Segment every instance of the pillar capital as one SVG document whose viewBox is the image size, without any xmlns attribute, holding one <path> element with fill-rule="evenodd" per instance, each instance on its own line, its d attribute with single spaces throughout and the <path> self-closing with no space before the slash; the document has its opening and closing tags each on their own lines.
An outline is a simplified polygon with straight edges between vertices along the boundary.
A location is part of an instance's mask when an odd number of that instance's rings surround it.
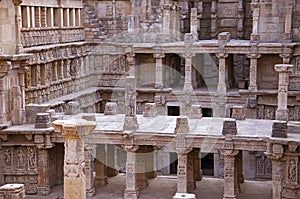
<svg viewBox="0 0 300 199">
<path fill-rule="evenodd" d="M 67 121 L 61 120 L 57 120 L 52 123 L 53 128 L 54 126 L 55 131 L 60 133 L 69 139 L 79 139 L 83 136 L 89 135 L 93 133 L 93 131 L 96 126 L 96 122 L 92 121 L 88 121 L 83 119 L 77 119 L 75 120 L 65 120 Z"/>
<path fill-rule="evenodd" d="M 224 59 L 228 57 L 228 53 L 225 52 L 225 48 L 223 49 L 224 48 L 220 49 L 220 51 L 215 54 L 218 59 Z"/>
<path fill-rule="evenodd" d="M 253 59 L 258 59 L 263 55 L 256 53 L 252 53 L 245 55 L 248 57 L 246 58 Z"/>
<path fill-rule="evenodd" d="M 13 0 L 14 5 L 16 6 L 20 5 L 23 1 L 24 0 Z"/>
<path fill-rule="evenodd" d="M 134 153 L 135 152 L 139 149 L 139 145 L 124 145 L 122 146 L 126 152 L 130 152 Z"/>
<path fill-rule="evenodd" d="M 127 53 L 126 54 L 126 58 L 128 63 L 134 63 L 135 59 L 134 61 L 135 53 L 131 52 Z"/>
<path fill-rule="evenodd" d="M 236 156 L 239 152 L 238 150 L 230 149 L 220 149 L 219 151 L 221 155 L 223 155 L 225 157 L 232 157 Z"/>
<path fill-rule="evenodd" d="M 282 161 L 284 150 L 282 145 L 280 144 L 275 144 L 267 143 L 267 152 L 265 152 L 265 155 L 272 160 Z"/>
<path fill-rule="evenodd" d="M 292 71 L 294 66 L 291 64 L 276 64 L 274 67 L 275 71 L 281 73 L 286 73 Z"/>
<path fill-rule="evenodd" d="M 196 54 L 193 52 L 185 52 L 181 54 L 184 59 L 185 57 L 185 59 L 194 57 Z"/>
</svg>

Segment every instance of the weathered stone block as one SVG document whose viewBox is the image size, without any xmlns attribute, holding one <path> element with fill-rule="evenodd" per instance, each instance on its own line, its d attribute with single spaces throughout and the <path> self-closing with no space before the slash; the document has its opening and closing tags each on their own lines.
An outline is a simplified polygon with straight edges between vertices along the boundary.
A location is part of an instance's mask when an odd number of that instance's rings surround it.
<svg viewBox="0 0 300 199">
<path fill-rule="evenodd" d="M 83 119 L 87 120 L 88 121 L 96 121 L 96 117 L 95 114 L 85 114 L 87 115 L 83 115 L 82 118 Z"/>
<path fill-rule="evenodd" d="M 116 115 L 117 113 L 117 103 L 115 102 L 107 102 L 105 106 L 104 116 L 105 115 Z"/>
<path fill-rule="evenodd" d="M 68 105 L 67 103 L 65 114 L 68 115 L 75 115 L 79 113 L 80 106 L 79 105 L 77 102 L 71 102 L 73 101 L 69 102 L 68 101 Z"/>
<path fill-rule="evenodd" d="M 126 132 L 126 130 L 130 131 L 134 131 L 138 129 L 139 127 L 139 125 L 137 121 L 137 117 L 135 116 L 125 116 L 125 119 L 123 128 Z"/>
<path fill-rule="evenodd" d="M 0 187 L 0 198 L 3 199 L 17 199 L 26 198 L 25 189 L 24 184 L 6 184 Z"/>
<path fill-rule="evenodd" d="M 234 106 L 232 112 L 232 118 L 239 120 L 244 120 L 245 118 L 244 107 L 242 106 Z"/>
<path fill-rule="evenodd" d="M 189 118 L 194 119 L 201 119 L 202 117 L 202 106 L 200 105 L 192 105 L 191 107 L 191 111 L 189 117 Z"/>
<path fill-rule="evenodd" d="M 196 198 L 195 194 L 181 193 L 176 193 L 174 197 L 173 195 L 173 199 L 196 199 Z"/>
<path fill-rule="evenodd" d="M 228 135 L 236 135 L 237 133 L 236 120 L 234 119 L 224 119 L 223 124 L 222 134 L 225 136 Z"/>
<path fill-rule="evenodd" d="M 35 128 L 49 128 L 51 125 L 50 113 L 38 113 L 36 116 L 35 124 Z"/>
<path fill-rule="evenodd" d="M 285 121 L 274 121 L 272 128 L 272 135 L 271 135 L 272 137 L 287 138 L 287 122 Z"/>
<path fill-rule="evenodd" d="M 185 133 L 189 133 L 189 131 L 188 118 L 184 116 L 182 117 L 177 118 L 176 123 L 176 125 L 174 133 L 177 134 Z"/>
<path fill-rule="evenodd" d="M 157 111 L 156 104 L 154 103 L 146 103 L 145 106 L 143 114 L 144 117 L 156 117 L 157 115 Z"/>
<path fill-rule="evenodd" d="M 27 104 L 25 108 L 26 122 L 27 124 L 31 124 L 35 123 L 36 115 L 38 113 L 43 113 L 50 109 L 50 104 L 40 104 L 42 105 L 36 104 L 28 104 L 28 106 Z"/>
</svg>

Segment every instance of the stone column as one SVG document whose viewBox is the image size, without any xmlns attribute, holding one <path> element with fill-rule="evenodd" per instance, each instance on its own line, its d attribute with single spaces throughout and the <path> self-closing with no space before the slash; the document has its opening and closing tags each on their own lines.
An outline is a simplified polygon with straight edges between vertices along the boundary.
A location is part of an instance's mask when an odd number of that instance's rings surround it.
<svg viewBox="0 0 300 199">
<path fill-rule="evenodd" d="M 217 2 L 216 0 L 212 0 L 211 13 L 211 37 L 212 39 L 216 39 L 217 35 Z"/>
<path fill-rule="evenodd" d="M 136 170 L 137 186 L 141 189 L 143 189 L 147 187 L 148 185 L 148 180 L 146 170 L 146 146 L 140 146 L 138 150 L 137 149 L 136 158 Z"/>
<path fill-rule="evenodd" d="M 194 176 L 196 181 L 198 181 L 202 180 L 202 176 L 201 161 L 201 153 L 199 148 L 194 148 L 193 150 L 194 154 L 193 152 L 194 156 L 193 158 L 194 162 Z"/>
<path fill-rule="evenodd" d="M 145 146 L 146 148 L 146 154 L 145 152 L 146 158 L 146 174 L 148 179 L 152 179 L 156 177 L 157 176 L 156 169 L 156 151 L 154 146 Z"/>
<path fill-rule="evenodd" d="M 17 54 L 21 52 L 23 48 L 21 38 L 21 29 L 22 27 L 21 20 L 22 22 L 21 17 L 21 13 L 22 13 L 20 4 L 23 2 L 20 0 L 15 0 L 13 1 L 15 8 L 15 14 L 16 26 L 15 30 L 16 36 L 15 35 L 16 41 L 16 52 Z"/>
<path fill-rule="evenodd" d="M 127 61 L 129 68 L 129 74 L 127 75 L 135 77 L 135 69 L 136 71 L 135 66 L 135 54 L 131 52 L 129 53 L 127 53 L 126 56 Z"/>
<path fill-rule="evenodd" d="M 287 106 L 288 94 L 289 74 L 289 72 L 292 71 L 293 67 L 293 65 L 287 64 L 276 64 L 275 67 L 275 71 L 279 72 L 278 94 L 278 107 L 276 111 L 276 119 L 279 120 L 283 120 L 287 121 L 288 119 L 288 111 Z"/>
<path fill-rule="evenodd" d="M 226 65 L 226 57 L 227 59 L 228 55 L 225 48 L 226 47 L 226 43 L 230 41 L 230 34 L 227 32 L 223 32 L 218 35 L 219 52 L 215 55 L 218 57 L 219 61 L 219 76 L 218 89 L 217 87 L 218 93 L 224 94 L 227 92 L 228 86 L 228 71 Z"/>
<path fill-rule="evenodd" d="M 50 193 L 49 172 L 49 153 L 48 155 L 49 150 L 46 148 L 42 147 L 38 149 L 38 173 L 39 171 L 38 180 L 37 195 L 42 196 L 48 195 Z"/>
<path fill-rule="evenodd" d="M 178 179 L 177 184 L 177 192 L 174 198 L 178 198 L 178 194 L 186 194 L 194 188 L 194 180 L 193 175 L 194 171 L 193 166 L 193 159 L 192 148 L 188 146 L 187 139 L 186 137 L 189 132 L 188 118 L 186 117 L 179 117 L 181 118 L 177 118 L 174 133 L 177 134 L 176 141 L 176 147 L 175 149 L 178 155 L 178 164 L 177 175 Z"/>
<path fill-rule="evenodd" d="M 85 166 L 86 184 L 86 194 L 87 198 L 92 198 L 95 194 L 94 184 L 93 171 L 93 158 L 92 154 L 95 147 L 96 146 L 90 145 L 86 145 L 85 148 L 84 152 L 85 160 Z"/>
<path fill-rule="evenodd" d="M 187 154 L 187 179 L 188 177 L 187 182 L 188 180 L 187 185 L 188 190 L 186 191 L 190 192 L 194 191 L 196 188 L 196 183 L 194 173 L 195 175 L 194 160 L 194 152 L 193 150 L 191 151 Z"/>
<path fill-rule="evenodd" d="M 106 152 L 105 145 L 103 144 L 98 144 L 96 148 L 96 173 L 95 182 L 94 180 L 95 187 L 102 186 L 104 186 L 108 184 L 107 174 L 106 165 Z"/>
<path fill-rule="evenodd" d="M 166 4 L 163 5 L 163 9 L 162 13 L 163 19 L 162 18 L 163 22 L 162 26 L 163 28 L 163 34 L 166 36 L 170 35 L 170 9 L 171 9 L 170 5 Z"/>
<path fill-rule="evenodd" d="M 273 144 L 267 143 L 267 150 L 266 154 L 268 158 L 270 158 L 272 161 L 272 199 L 281 199 L 282 197 L 283 185 L 284 165 L 283 155 L 284 151 L 283 146 L 280 144 Z"/>
<path fill-rule="evenodd" d="M 250 54 L 246 56 L 250 59 L 250 72 L 249 70 L 250 76 L 250 80 L 248 90 L 253 92 L 257 92 L 258 89 L 257 84 L 257 60 L 262 56 L 259 54 Z"/>
<path fill-rule="evenodd" d="M 138 150 L 139 146 L 135 145 L 133 146 L 125 146 L 125 149 L 127 153 L 126 172 L 126 188 L 124 192 L 124 199 L 137 199 L 139 196 L 139 190 L 137 185 L 136 166 L 136 153 L 134 153 Z"/>
<path fill-rule="evenodd" d="M 154 74 L 156 74 L 155 83 L 155 88 L 162 88 L 164 87 L 163 78 L 163 65 L 162 60 L 165 56 L 165 54 L 163 54 L 161 48 L 158 47 L 154 49 L 155 53 L 153 55 L 156 60 L 156 70 L 155 68 L 156 73 Z"/>
<path fill-rule="evenodd" d="M 191 92 L 193 91 L 192 80 L 192 57 L 195 56 L 195 53 L 187 52 L 188 53 L 183 53 L 182 55 L 185 59 L 185 80 L 184 84 L 183 91 L 187 92 Z"/>
<path fill-rule="evenodd" d="M 235 157 L 238 153 L 240 151 L 234 150 L 226 149 L 224 150 L 220 150 L 221 153 L 224 157 L 224 192 L 223 199 L 236 199 L 237 197 L 237 174 L 236 170 L 237 168 L 235 165 L 236 162 Z"/>
<path fill-rule="evenodd" d="M 80 137 L 85 136 L 92 134 L 95 127 L 96 123 L 92 121 L 88 121 L 80 119 L 76 120 L 68 121 L 57 120 L 52 123 L 53 127 L 54 127 L 56 132 L 61 133 L 65 138 L 65 150 L 64 173 L 64 199 L 72 199 L 76 198 L 81 199 L 86 199 L 86 176 L 84 171 L 85 167 L 84 144 Z"/>
<path fill-rule="evenodd" d="M 109 177 L 113 177 L 117 175 L 118 175 L 118 171 L 114 168 L 116 168 L 115 161 L 115 145 L 108 144 L 106 145 L 107 149 L 107 159 L 106 157 L 107 163 L 107 176 Z"/>
<path fill-rule="evenodd" d="M 292 20 L 293 8 L 292 6 L 288 6 L 286 9 L 285 27 L 284 37 L 286 37 L 283 39 L 287 42 L 291 42 L 291 38 L 292 24 Z"/>
<path fill-rule="evenodd" d="M 260 39 L 259 34 L 259 29 L 258 31 L 259 26 L 259 22 L 260 8 L 260 3 L 251 3 L 251 8 L 253 13 L 252 16 L 253 16 L 252 23 L 252 30 L 251 39 L 250 37 L 252 43 L 253 42 L 259 42 Z"/>
<path fill-rule="evenodd" d="M 191 8 L 190 24 L 190 31 L 192 34 L 193 39 L 194 41 L 198 41 L 199 40 L 198 37 L 198 30 L 197 32 L 198 27 L 197 12 L 197 8 Z"/>
<path fill-rule="evenodd" d="M 136 112 L 136 87 L 135 78 L 131 76 L 127 77 L 126 76 L 126 81 L 125 100 L 125 116 L 124 127 L 123 125 L 124 130 L 134 131 L 138 129 L 139 127 L 139 125 L 137 121 Z"/>
</svg>

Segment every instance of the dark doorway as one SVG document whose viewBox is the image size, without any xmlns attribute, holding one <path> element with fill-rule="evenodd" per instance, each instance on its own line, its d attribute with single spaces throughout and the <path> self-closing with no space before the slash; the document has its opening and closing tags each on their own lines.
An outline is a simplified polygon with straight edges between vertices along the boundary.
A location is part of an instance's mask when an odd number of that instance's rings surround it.
<svg viewBox="0 0 300 199">
<path fill-rule="evenodd" d="M 179 116 L 180 114 L 180 107 L 178 106 L 169 106 L 166 108 L 168 108 L 167 112 L 168 110 L 168 116 Z"/>
<path fill-rule="evenodd" d="M 203 175 L 212 176 L 214 176 L 214 155 L 213 153 L 210 153 L 206 154 L 202 154 L 201 164 L 201 168 L 203 173 Z"/>
<path fill-rule="evenodd" d="M 202 113 L 203 117 L 213 117 L 213 112 L 211 108 L 202 108 Z"/>
<path fill-rule="evenodd" d="M 177 153 L 173 152 L 170 152 L 170 174 L 177 174 L 178 158 L 178 157 Z"/>
</svg>

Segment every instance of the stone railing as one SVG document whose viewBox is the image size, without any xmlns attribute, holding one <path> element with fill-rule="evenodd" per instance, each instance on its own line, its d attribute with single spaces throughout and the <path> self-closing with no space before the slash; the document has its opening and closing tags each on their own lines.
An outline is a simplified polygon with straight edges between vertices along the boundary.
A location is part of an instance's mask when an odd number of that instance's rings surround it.
<svg viewBox="0 0 300 199">
<path fill-rule="evenodd" d="M 31 28 L 22 28 L 21 32 L 22 42 L 23 47 L 29 47 L 43 45 L 52 44 L 65 43 L 70 42 L 83 41 L 84 39 L 84 28 L 79 26 L 77 27 L 64 27 L 60 28 L 56 27 L 46 28 L 47 27 Z"/>
</svg>

